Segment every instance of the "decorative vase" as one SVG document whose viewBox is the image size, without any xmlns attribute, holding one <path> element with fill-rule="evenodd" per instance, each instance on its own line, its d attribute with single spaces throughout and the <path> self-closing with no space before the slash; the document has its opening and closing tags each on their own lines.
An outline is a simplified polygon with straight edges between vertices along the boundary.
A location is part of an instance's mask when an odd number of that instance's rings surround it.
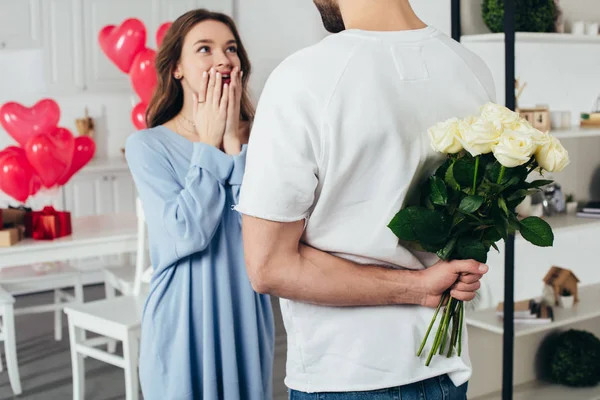
<svg viewBox="0 0 600 400">
<path fill-rule="evenodd" d="M 566 204 L 566 208 L 567 214 L 576 214 L 578 205 L 578 203 L 574 201 L 573 202 L 569 202 Z"/>
</svg>

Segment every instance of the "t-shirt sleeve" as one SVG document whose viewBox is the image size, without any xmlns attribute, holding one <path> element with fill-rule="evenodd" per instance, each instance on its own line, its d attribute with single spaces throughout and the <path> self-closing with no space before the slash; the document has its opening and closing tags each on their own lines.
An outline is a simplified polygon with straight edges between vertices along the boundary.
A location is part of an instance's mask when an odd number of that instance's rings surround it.
<svg viewBox="0 0 600 400">
<path fill-rule="evenodd" d="M 317 176 L 321 147 L 321 140 L 319 131 L 320 117 L 316 100 L 309 90 L 301 84 L 303 80 L 293 69 L 280 66 L 269 77 L 258 104 L 257 111 L 249 141 L 245 172 L 242 184 L 239 203 L 235 208 L 240 213 L 268 220 L 282 222 L 292 222 L 307 218 L 313 205 L 318 180 Z"/>
</svg>

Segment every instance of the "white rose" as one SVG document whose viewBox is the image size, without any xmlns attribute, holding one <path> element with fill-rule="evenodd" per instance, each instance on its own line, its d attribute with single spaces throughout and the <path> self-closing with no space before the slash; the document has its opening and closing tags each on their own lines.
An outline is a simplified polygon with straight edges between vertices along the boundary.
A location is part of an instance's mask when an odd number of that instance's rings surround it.
<svg viewBox="0 0 600 400">
<path fill-rule="evenodd" d="M 459 140 L 459 121 L 456 117 L 451 119 L 438 123 L 427 130 L 431 141 L 431 145 L 434 150 L 438 152 L 449 154 L 457 153 L 463 150 L 463 148 Z"/>
<path fill-rule="evenodd" d="M 467 151 L 473 156 L 477 156 L 481 154 L 487 154 L 493 151 L 492 150 L 493 146 L 497 144 L 501 133 L 496 128 L 493 123 L 483 118 L 477 118 L 469 117 L 459 123 L 459 127 L 460 135 L 459 139 L 463 147 Z"/>
<path fill-rule="evenodd" d="M 520 116 L 506 107 L 493 103 L 488 103 L 481 107 L 481 117 L 490 122 L 494 124 L 499 131 L 508 130 L 512 129 L 512 125 L 519 121 Z"/>
<path fill-rule="evenodd" d="M 516 167 L 524 164 L 528 162 L 533 154 L 537 150 L 537 146 L 531 134 L 518 131 L 506 131 L 500 136 L 498 144 L 493 147 L 493 153 L 496 159 L 504 166 L 510 168 Z"/>
<path fill-rule="evenodd" d="M 539 146 L 535 155 L 538 165 L 548 172 L 558 172 L 563 170 L 570 162 L 567 150 L 562 145 L 559 140 L 554 137 L 548 135 L 549 139 L 545 144 Z"/>
</svg>

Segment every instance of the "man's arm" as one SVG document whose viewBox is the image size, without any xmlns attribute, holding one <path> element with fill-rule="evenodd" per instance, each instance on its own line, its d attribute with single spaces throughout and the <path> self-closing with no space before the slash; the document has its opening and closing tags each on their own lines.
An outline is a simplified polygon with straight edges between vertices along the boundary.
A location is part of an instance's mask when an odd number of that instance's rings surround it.
<svg viewBox="0 0 600 400">
<path fill-rule="evenodd" d="M 396 270 L 369 265 L 361 265 L 323 252 L 300 243 L 304 227 L 304 221 L 284 223 L 270 221 L 243 215 L 243 234 L 246 264 L 253 287 L 257 292 L 270 294 L 292 300 L 331 306 L 367 306 L 401 304 L 414 304 L 436 307 L 441 295 L 446 289 L 453 287 L 451 294 L 460 300 L 471 300 L 474 296 L 474 292 L 479 286 L 479 280 L 488 268 L 480 269 L 479 262 L 471 261 L 441 263 L 425 271 Z"/>
</svg>

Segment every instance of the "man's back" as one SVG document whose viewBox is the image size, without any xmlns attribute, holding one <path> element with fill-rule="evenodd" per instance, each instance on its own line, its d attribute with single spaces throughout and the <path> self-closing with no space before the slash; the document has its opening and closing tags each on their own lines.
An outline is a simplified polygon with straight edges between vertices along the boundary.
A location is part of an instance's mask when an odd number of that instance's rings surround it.
<svg viewBox="0 0 600 400">
<path fill-rule="evenodd" d="M 442 158 L 431 150 L 426 129 L 441 120 L 477 113 L 480 106 L 494 99 L 493 80 L 483 62 L 433 27 L 410 31 L 382 32 L 351 30 L 332 36 L 286 60 L 271 76 L 260 100 L 248 157 L 247 171 L 238 208 L 243 213 L 274 221 L 289 222 L 305 218 L 307 222 L 303 240 L 312 247 L 363 263 L 379 264 L 408 269 L 421 269 L 438 260 L 434 255 L 414 252 L 400 245 L 387 225 L 420 182 L 435 170 Z M 288 334 L 288 367 L 286 383 L 292 389 L 309 392 L 369 390 L 402 385 L 449 373 L 456 385 L 464 382 L 471 376 L 467 351 L 461 357 L 439 358 L 428 368 L 414 355 L 433 313 L 430 309 L 413 306 L 335 308 L 282 300 L 282 311 Z"/>
</svg>

